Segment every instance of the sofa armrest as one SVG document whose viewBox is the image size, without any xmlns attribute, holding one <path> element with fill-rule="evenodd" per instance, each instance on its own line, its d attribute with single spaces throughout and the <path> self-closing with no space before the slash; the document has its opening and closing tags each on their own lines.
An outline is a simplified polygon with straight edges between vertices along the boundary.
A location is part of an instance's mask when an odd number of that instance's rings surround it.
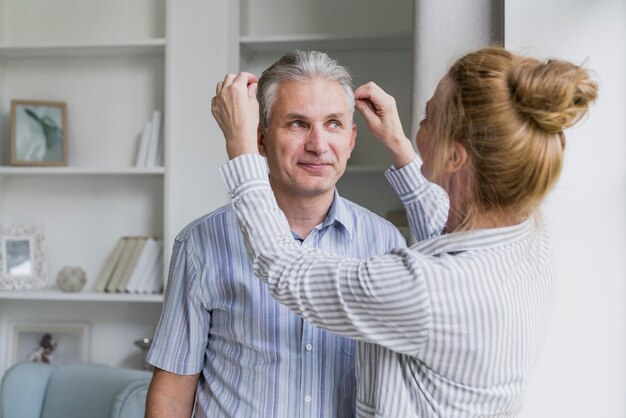
<svg viewBox="0 0 626 418">
<path fill-rule="evenodd" d="M 151 372 L 120 368 L 90 363 L 77 363 L 58 367 L 51 377 L 48 386 L 41 418 L 83 418 L 87 416 L 91 418 L 107 418 L 121 416 L 125 418 L 143 418 L 145 406 L 145 397 L 151 376 Z M 117 413 L 123 415 L 115 415 L 116 407 L 120 408 Z M 145 386 L 145 391 L 140 390 Z"/>
<path fill-rule="evenodd" d="M 3 377 L 0 389 L 0 417 L 7 418 L 40 418 L 41 412 L 49 379 L 56 367 L 49 364 L 37 363 L 18 363 L 7 370 Z"/>
<path fill-rule="evenodd" d="M 150 383 L 149 379 L 142 379 L 129 384 L 119 392 L 118 392 L 113 401 L 110 418 L 144 417 L 145 414 L 146 400 L 148 389 Z"/>
</svg>

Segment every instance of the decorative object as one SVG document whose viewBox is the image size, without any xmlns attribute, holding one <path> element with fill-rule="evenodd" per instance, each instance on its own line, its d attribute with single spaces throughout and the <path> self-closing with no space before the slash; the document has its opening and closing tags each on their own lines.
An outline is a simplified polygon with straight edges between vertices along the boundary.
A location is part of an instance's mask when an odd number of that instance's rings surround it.
<svg viewBox="0 0 626 418">
<path fill-rule="evenodd" d="M 153 368 L 146 360 L 148 353 L 152 343 L 152 339 L 148 338 L 149 337 L 145 337 L 143 338 L 135 341 L 134 344 L 139 347 L 142 351 L 142 355 L 143 363 L 142 365 L 144 370 L 152 370 Z"/>
<path fill-rule="evenodd" d="M 11 164 L 32 166 L 36 165 L 45 166 L 60 166 L 67 165 L 67 126 L 66 103 L 56 101 L 11 100 Z"/>
<path fill-rule="evenodd" d="M 42 227 L 33 225 L 18 225 L 14 226 L 0 226 L 0 290 L 26 290 L 43 288 L 46 284 L 46 264 L 45 241 Z"/>
<path fill-rule="evenodd" d="M 88 360 L 89 325 L 82 323 L 21 323 L 11 325 L 9 358 L 6 365 L 10 366 L 18 362 L 38 362 L 54 364 L 65 364 L 77 362 L 83 362 Z"/>
<path fill-rule="evenodd" d="M 86 283 L 86 273 L 82 268 L 73 266 L 65 266 L 58 272 L 57 279 L 57 284 L 60 289 L 65 292 L 80 292 Z"/>
</svg>

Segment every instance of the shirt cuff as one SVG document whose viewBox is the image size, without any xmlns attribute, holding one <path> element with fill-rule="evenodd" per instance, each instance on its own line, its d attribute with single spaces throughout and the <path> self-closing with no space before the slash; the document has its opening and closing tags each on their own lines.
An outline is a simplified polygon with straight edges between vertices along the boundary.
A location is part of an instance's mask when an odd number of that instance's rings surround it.
<svg viewBox="0 0 626 418">
<path fill-rule="evenodd" d="M 427 182 L 426 178 L 422 175 L 421 170 L 422 162 L 418 155 L 410 164 L 398 169 L 392 166 L 387 169 L 385 173 L 385 176 L 393 188 L 396 193 L 400 198 L 412 193 Z"/>
<path fill-rule="evenodd" d="M 245 184 L 256 183 L 260 180 L 269 184 L 268 177 L 268 168 L 266 158 L 258 154 L 254 154 L 250 153 L 241 155 L 229 161 L 220 167 L 220 170 L 228 192 L 232 198 L 241 192 L 240 187 Z"/>
</svg>

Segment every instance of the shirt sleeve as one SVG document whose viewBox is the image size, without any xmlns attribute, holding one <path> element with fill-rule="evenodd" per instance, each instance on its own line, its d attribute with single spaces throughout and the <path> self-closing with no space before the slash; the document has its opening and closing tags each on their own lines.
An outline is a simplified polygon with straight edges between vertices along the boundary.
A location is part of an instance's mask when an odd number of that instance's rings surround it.
<svg viewBox="0 0 626 418">
<path fill-rule="evenodd" d="M 189 242 L 178 237 L 175 241 L 172 254 L 163 310 L 151 348 L 146 359 L 149 364 L 159 368 L 176 374 L 187 375 L 198 373 L 202 370 L 210 320 L 210 313 L 204 308 L 199 281 L 199 268 L 198 261 Z"/>
<path fill-rule="evenodd" d="M 384 173 L 388 180 L 405 207 L 410 227 L 418 242 L 440 235 L 446 225 L 449 207 L 449 201 L 447 193 L 439 186 L 428 181 L 421 173 L 421 159 L 417 156 L 411 163 L 400 169 L 390 168 Z"/>
<path fill-rule="evenodd" d="M 431 320 L 431 308 L 420 263 L 420 256 L 404 248 L 393 249 L 390 253 L 365 260 L 329 255 L 308 246 L 297 246 L 293 241 L 287 220 L 277 204 L 268 182 L 265 161 L 259 155 L 245 154 L 232 160 L 221 168 L 223 176 L 231 195 L 232 204 L 253 262 L 254 273 L 268 284 L 273 297 L 316 326 L 350 338 L 375 343 L 404 354 L 417 355 L 426 341 Z"/>
</svg>

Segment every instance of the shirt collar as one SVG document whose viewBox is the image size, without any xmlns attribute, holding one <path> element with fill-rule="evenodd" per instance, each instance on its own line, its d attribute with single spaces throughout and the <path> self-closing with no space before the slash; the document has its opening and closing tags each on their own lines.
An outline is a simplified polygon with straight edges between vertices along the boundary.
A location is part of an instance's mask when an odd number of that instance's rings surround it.
<svg viewBox="0 0 626 418">
<path fill-rule="evenodd" d="M 534 217 L 530 217 L 519 224 L 507 227 L 472 230 L 453 233 L 439 236 L 419 243 L 412 247 L 419 252 L 434 256 L 446 253 L 455 253 L 476 250 L 480 250 L 502 246 L 527 237 L 535 230 L 537 221 Z"/>
<path fill-rule="evenodd" d="M 319 230 L 326 228 L 336 222 L 344 227 L 348 233 L 349 238 L 352 239 L 354 228 L 354 219 L 343 198 L 340 197 L 336 188 L 335 188 L 332 202 L 328 212 L 323 222 L 315 228 Z"/>
</svg>

